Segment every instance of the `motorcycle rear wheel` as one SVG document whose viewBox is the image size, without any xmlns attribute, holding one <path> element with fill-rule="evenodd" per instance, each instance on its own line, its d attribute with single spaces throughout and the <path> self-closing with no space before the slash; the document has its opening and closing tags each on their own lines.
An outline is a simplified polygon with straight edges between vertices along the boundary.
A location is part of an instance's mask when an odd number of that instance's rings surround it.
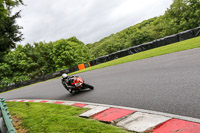
<svg viewBox="0 0 200 133">
<path fill-rule="evenodd" d="M 95 88 L 91 85 L 85 83 L 83 84 L 84 88 L 88 88 L 92 90 Z"/>
<path fill-rule="evenodd" d="M 68 89 L 69 93 L 73 93 L 73 90 L 72 89 Z"/>
</svg>

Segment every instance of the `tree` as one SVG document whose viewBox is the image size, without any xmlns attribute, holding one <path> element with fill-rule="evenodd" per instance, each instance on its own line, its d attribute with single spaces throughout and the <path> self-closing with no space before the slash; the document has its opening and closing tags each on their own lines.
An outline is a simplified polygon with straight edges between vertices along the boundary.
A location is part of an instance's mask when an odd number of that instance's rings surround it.
<svg viewBox="0 0 200 133">
<path fill-rule="evenodd" d="M 40 43 L 34 43 L 34 54 L 37 60 L 38 65 L 39 63 L 39 68 L 36 68 L 41 71 L 39 72 L 43 72 L 41 73 L 45 75 L 51 73 L 52 73 L 56 71 L 55 64 L 54 60 L 53 59 L 54 55 L 53 57 L 53 49 L 54 45 L 53 47 L 54 44 L 52 42 L 48 43 L 42 42 L 38 42 Z"/>
<path fill-rule="evenodd" d="M 23 4 L 22 0 L 0 0 L 0 56 L 1 56 L 7 52 L 12 48 L 15 48 L 16 44 L 16 42 L 20 41 L 24 38 L 22 38 L 22 34 L 19 30 L 22 28 L 16 24 L 16 19 L 20 17 L 20 11 L 15 13 L 16 14 L 12 15 L 11 12 L 14 7 L 21 5 L 19 4 L 23 5 Z"/>
<path fill-rule="evenodd" d="M 0 63 L 0 87 L 3 87 L 10 83 L 13 83 L 12 79 L 8 78 L 8 76 L 11 77 L 12 73 L 13 73 L 10 66 L 8 65 L 10 64 L 4 63 Z"/>
<path fill-rule="evenodd" d="M 29 80 L 30 78 L 30 76 L 28 74 L 28 69 L 31 63 L 33 62 L 31 58 L 26 55 L 23 51 L 23 46 L 19 45 L 18 45 L 16 49 L 13 51 L 12 51 L 5 55 L 4 61 L 2 64 L 1 62 L 2 66 L 0 69 L 1 73 L 3 73 L 2 77 L 0 77 L 4 83 L 14 83 L 12 82 L 16 83 L 22 81 Z M 10 79 L 7 81 L 5 80 Z M 6 71 L 6 72 L 4 71 L 5 69 Z"/>
<path fill-rule="evenodd" d="M 164 16 L 167 23 L 166 28 L 167 29 L 169 30 L 165 32 L 174 34 L 175 33 L 189 29 L 194 28 L 200 25 L 199 15 L 200 13 L 200 1 L 198 0 L 174 0 L 173 4 L 170 7 L 166 12 Z"/>
<path fill-rule="evenodd" d="M 80 41 L 74 37 L 67 39 L 62 39 L 58 41 L 55 42 L 53 48 L 53 59 L 55 63 L 56 67 L 56 71 L 61 70 L 73 67 L 74 66 L 83 63 L 88 62 L 90 58 L 90 56 L 88 48 Z"/>
<path fill-rule="evenodd" d="M 141 44 L 145 42 L 148 42 L 152 40 L 152 39 L 149 33 L 147 32 L 149 31 L 135 31 L 137 32 L 133 32 L 135 33 L 131 35 L 132 37 L 131 38 L 132 42 L 132 46 L 135 46 Z"/>
</svg>

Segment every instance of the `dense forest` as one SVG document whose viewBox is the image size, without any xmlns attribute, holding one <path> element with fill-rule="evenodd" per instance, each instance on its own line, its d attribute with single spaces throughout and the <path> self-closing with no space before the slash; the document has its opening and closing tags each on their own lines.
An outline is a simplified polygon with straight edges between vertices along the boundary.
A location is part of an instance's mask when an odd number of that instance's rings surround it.
<svg viewBox="0 0 200 133">
<path fill-rule="evenodd" d="M 61 70 L 70 68 L 76 65 L 90 61 L 98 57 L 112 53 L 129 47 L 138 45 L 147 42 L 170 35 L 189 29 L 194 28 L 200 26 L 200 0 L 174 0 L 172 4 L 169 9 L 167 9 L 164 15 L 146 20 L 138 24 L 129 27 L 117 33 L 104 38 L 97 42 L 90 44 L 86 45 L 75 37 L 73 37 L 66 39 L 61 39 L 57 41 L 53 42 L 40 42 L 32 44 L 27 43 L 25 46 L 15 44 L 23 39 L 22 34 L 20 31 L 21 27 L 16 24 L 16 18 L 20 18 L 20 12 L 17 12 L 13 15 L 11 15 L 11 10 L 15 7 L 19 5 L 23 5 L 23 0 L 1 0 L 0 3 L 0 87 L 6 86 L 8 84 L 32 79 L 51 73 Z"/>
</svg>

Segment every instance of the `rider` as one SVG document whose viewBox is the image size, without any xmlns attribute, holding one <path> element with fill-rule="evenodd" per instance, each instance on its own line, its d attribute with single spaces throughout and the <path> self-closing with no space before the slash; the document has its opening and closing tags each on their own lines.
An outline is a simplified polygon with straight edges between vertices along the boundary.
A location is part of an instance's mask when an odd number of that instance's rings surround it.
<svg viewBox="0 0 200 133">
<path fill-rule="evenodd" d="M 62 84 L 67 88 L 70 90 L 74 88 L 75 87 L 71 85 L 71 82 L 74 82 L 72 81 L 74 76 L 69 76 L 65 73 L 63 74 L 62 75 Z"/>
</svg>

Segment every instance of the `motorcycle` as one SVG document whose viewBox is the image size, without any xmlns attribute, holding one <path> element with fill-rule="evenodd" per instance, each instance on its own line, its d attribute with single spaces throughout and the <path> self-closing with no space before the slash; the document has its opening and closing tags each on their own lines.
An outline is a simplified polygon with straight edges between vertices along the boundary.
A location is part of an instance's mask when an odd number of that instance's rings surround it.
<svg viewBox="0 0 200 133">
<path fill-rule="evenodd" d="M 67 90 L 71 93 L 77 92 L 82 90 L 86 89 L 90 88 L 89 89 L 93 90 L 95 88 L 93 86 L 86 83 L 84 81 L 81 77 L 75 76 L 72 78 L 70 78 L 71 83 L 71 87 L 72 86 L 74 87 L 70 89 L 66 87 L 68 86 L 64 84 L 66 84 L 66 82 L 64 82 L 63 86 L 64 86 L 66 90 Z"/>
</svg>

